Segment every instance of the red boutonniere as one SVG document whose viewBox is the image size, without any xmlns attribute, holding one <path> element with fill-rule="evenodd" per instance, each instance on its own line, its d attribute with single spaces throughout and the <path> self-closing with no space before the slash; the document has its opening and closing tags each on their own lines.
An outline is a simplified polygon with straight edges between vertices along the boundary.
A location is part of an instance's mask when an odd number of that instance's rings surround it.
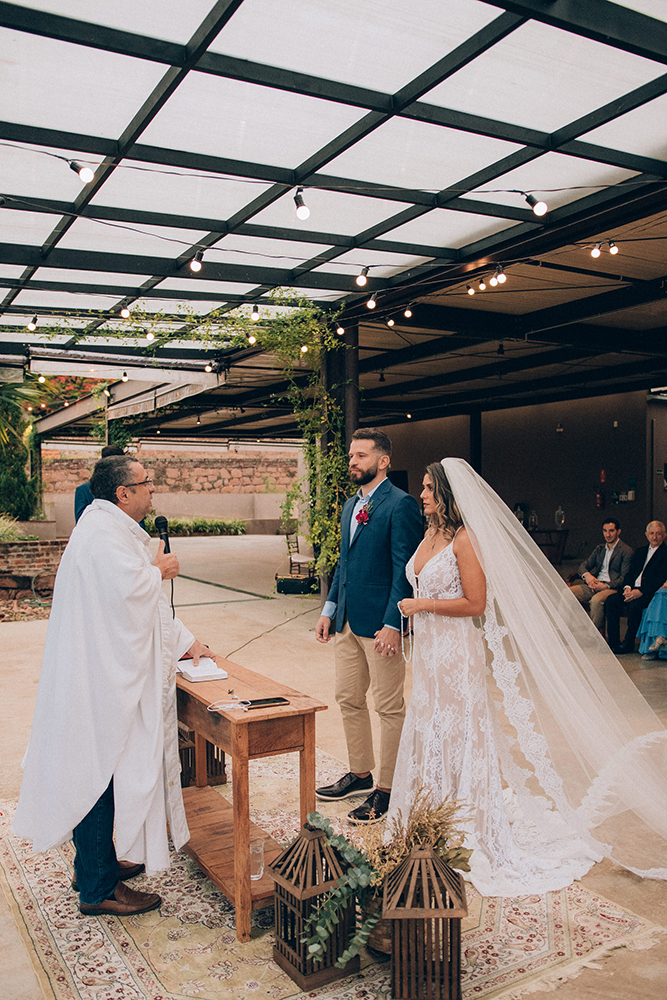
<svg viewBox="0 0 667 1000">
<path fill-rule="evenodd" d="M 372 501 L 368 504 L 363 506 L 357 514 L 356 516 L 356 520 L 359 525 L 366 524 L 369 520 L 370 513 L 372 506 Z"/>
</svg>

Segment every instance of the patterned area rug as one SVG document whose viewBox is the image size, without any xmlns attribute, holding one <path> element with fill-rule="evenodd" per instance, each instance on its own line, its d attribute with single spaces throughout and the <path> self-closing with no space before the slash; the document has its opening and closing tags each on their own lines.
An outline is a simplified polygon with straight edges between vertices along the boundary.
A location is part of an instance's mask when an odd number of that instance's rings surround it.
<svg viewBox="0 0 667 1000">
<path fill-rule="evenodd" d="M 235 938 L 233 907 L 185 854 L 174 854 L 171 870 L 156 878 L 138 877 L 132 885 L 159 891 L 164 901 L 159 911 L 128 918 L 81 916 L 71 886 L 72 844 L 39 856 L 31 856 L 29 844 L 10 835 L 12 807 L 7 805 L 0 815 L 0 859 L 5 891 L 47 997 L 62 1000 L 256 1000 L 260 995 L 282 1000 L 289 997 L 318 997 L 324 1000 L 382 1000 L 391 996 L 389 964 L 365 954 L 360 974 L 303 995 L 272 960 L 272 907 L 254 912 L 251 942 L 242 945 Z M 468 884 L 469 917 L 464 921 L 463 952 L 463 998 L 512 998 L 559 985 L 613 949 L 624 946 L 637 949 L 649 948 L 663 930 L 576 884 L 559 892 L 516 899 L 483 898 Z M 251 766 L 252 819 L 279 841 L 287 844 L 298 833 L 297 792 L 298 755 L 256 761 Z M 325 784 L 340 776 L 341 764 L 318 752 L 318 779 Z M 349 800 L 337 806 L 338 820 L 356 803 Z M 226 798 L 232 795 L 231 783 L 218 789 Z M 329 803 L 326 812 L 336 815 Z"/>
</svg>

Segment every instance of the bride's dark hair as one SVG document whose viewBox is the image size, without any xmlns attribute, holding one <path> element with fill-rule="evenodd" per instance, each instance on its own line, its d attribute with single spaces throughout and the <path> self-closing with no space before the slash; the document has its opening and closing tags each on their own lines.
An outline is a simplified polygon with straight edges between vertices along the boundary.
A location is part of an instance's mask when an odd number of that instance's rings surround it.
<svg viewBox="0 0 667 1000">
<path fill-rule="evenodd" d="M 434 463 L 427 466 L 426 473 L 430 478 L 433 484 L 433 496 L 436 506 L 436 513 L 429 515 L 429 526 L 435 530 L 441 529 L 447 537 L 453 536 L 459 527 L 463 526 L 463 520 L 450 487 L 448 480 L 441 463 Z"/>
</svg>

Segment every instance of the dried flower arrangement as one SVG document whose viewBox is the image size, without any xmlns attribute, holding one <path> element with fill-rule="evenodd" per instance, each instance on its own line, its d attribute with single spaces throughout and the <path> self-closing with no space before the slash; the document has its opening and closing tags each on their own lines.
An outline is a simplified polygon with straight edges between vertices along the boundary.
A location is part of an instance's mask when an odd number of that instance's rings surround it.
<svg viewBox="0 0 667 1000">
<path fill-rule="evenodd" d="M 384 878 L 408 856 L 413 846 L 430 847 L 451 867 L 470 872 L 469 861 L 472 851 L 464 847 L 465 832 L 457 827 L 465 820 L 463 803 L 452 799 L 436 804 L 432 791 L 419 784 L 406 823 L 399 812 L 387 833 L 384 824 L 357 828 L 349 838 L 334 833 L 329 820 L 315 812 L 308 815 L 309 826 L 325 830 L 329 843 L 338 851 L 350 867 L 308 922 L 305 928 L 310 935 L 306 940 L 310 956 L 315 960 L 324 954 L 324 945 L 339 919 L 339 913 L 348 903 L 351 897 L 355 895 L 365 917 L 346 950 L 335 965 L 342 967 L 357 954 L 380 918 L 380 907 L 372 901 L 380 899 Z"/>
</svg>

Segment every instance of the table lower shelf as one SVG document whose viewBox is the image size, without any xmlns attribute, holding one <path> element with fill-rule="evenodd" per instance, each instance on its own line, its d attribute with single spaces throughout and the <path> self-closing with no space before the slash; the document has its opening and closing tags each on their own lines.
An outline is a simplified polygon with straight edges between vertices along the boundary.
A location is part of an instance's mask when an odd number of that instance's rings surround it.
<svg viewBox="0 0 667 1000">
<path fill-rule="evenodd" d="M 190 839 L 183 849 L 198 865 L 233 904 L 235 904 L 233 806 L 209 786 L 199 788 L 193 787 L 183 788 L 183 797 L 190 834 Z M 267 872 L 267 868 L 279 855 L 283 849 L 281 845 L 257 826 L 250 822 L 250 840 L 264 840 L 265 873 L 260 880 L 251 882 L 252 910 L 272 903 L 274 899 L 274 882 Z"/>
</svg>

